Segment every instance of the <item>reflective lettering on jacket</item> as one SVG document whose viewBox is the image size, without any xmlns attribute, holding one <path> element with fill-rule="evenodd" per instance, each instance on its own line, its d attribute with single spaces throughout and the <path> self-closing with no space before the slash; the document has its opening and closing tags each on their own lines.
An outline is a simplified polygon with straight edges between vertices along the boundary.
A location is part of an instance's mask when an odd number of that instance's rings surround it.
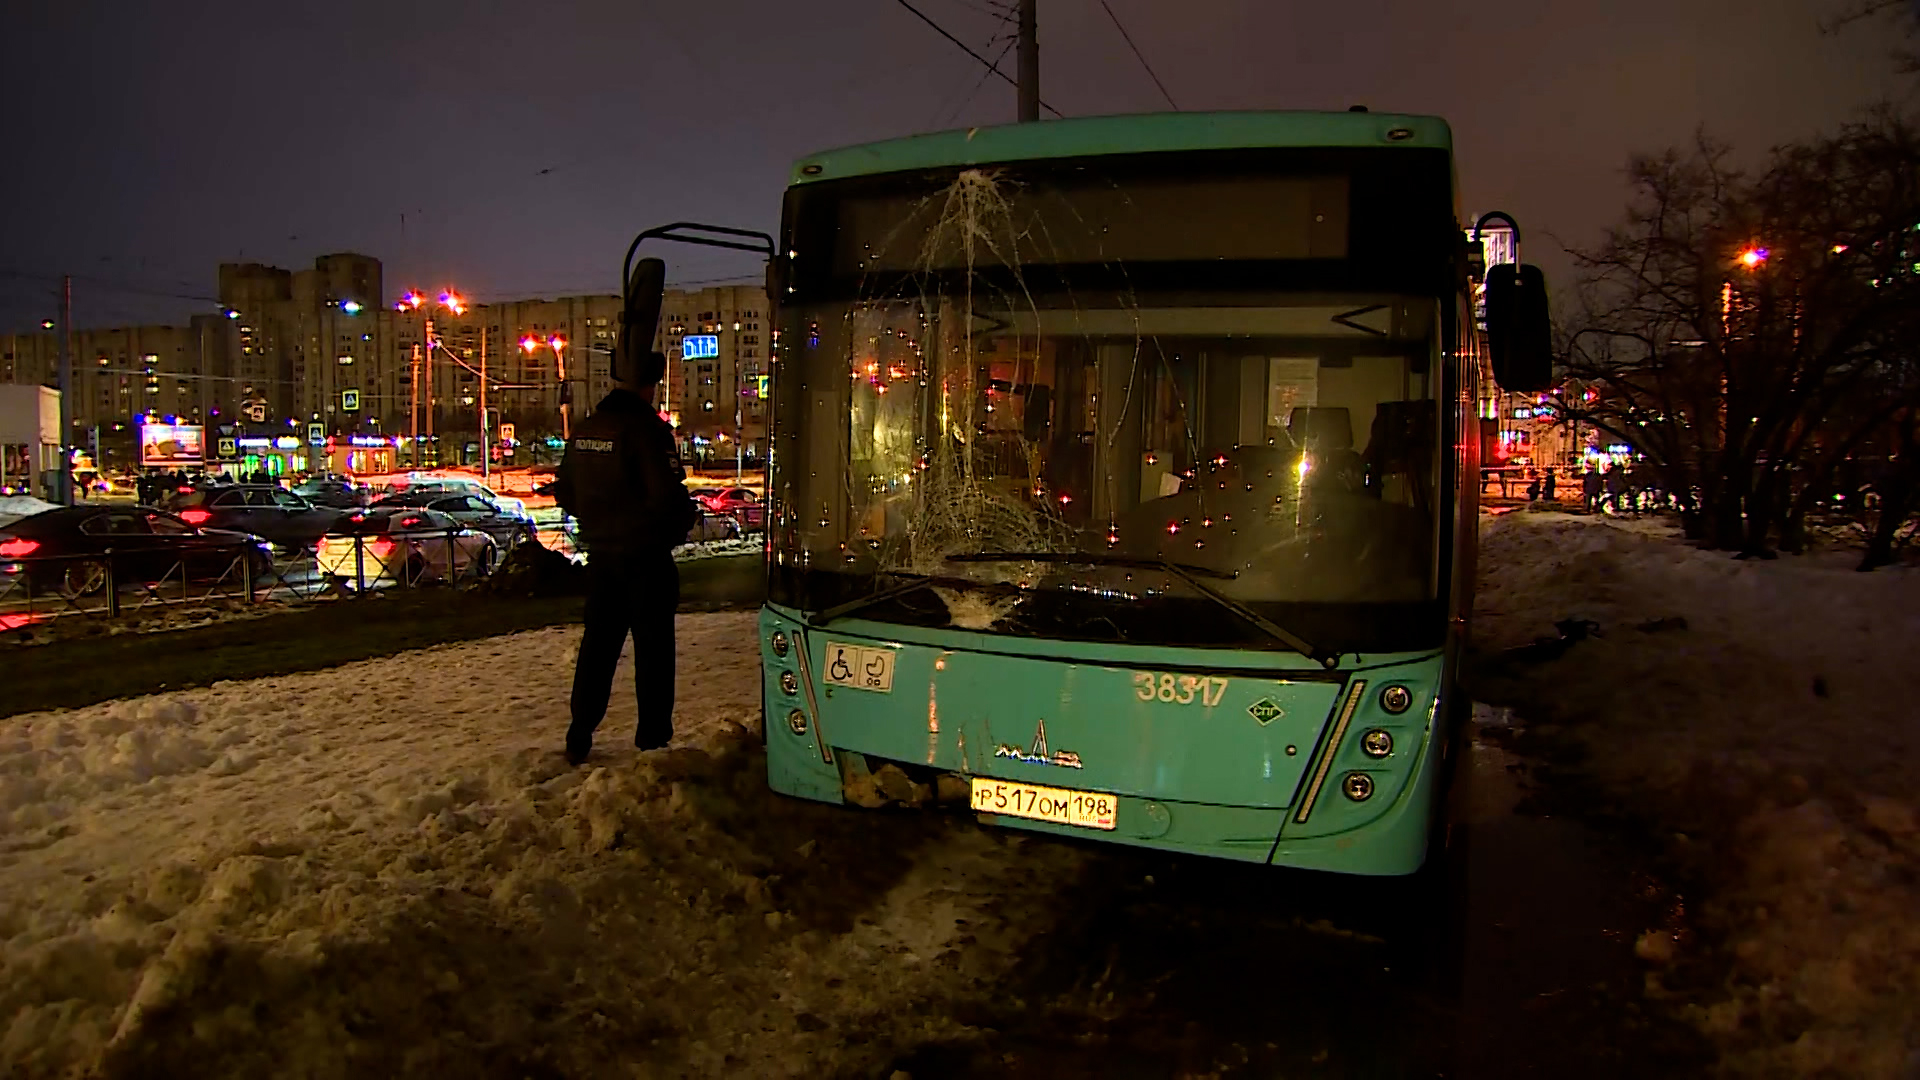
<svg viewBox="0 0 1920 1080">
<path fill-rule="evenodd" d="M 577 449 L 584 451 L 602 453 L 613 453 L 616 448 L 613 440 L 592 438 L 575 438 L 572 445 Z"/>
</svg>

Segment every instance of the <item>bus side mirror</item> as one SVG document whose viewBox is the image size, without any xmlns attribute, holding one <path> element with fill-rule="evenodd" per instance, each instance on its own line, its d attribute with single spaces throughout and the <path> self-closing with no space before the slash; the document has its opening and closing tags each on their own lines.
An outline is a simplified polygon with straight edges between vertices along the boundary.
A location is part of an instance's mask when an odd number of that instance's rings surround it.
<svg viewBox="0 0 1920 1080">
<path fill-rule="evenodd" d="M 1486 317 L 1489 349 L 1495 380 L 1504 391 L 1515 392 L 1538 392 L 1551 388 L 1553 363 L 1548 302 L 1543 273 L 1534 265 L 1499 264 L 1489 269 L 1486 282 Z"/>
<path fill-rule="evenodd" d="M 634 382 L 641 358 L 650 351 L 657 331 L 664 298 L 665 261 L 657 258 L 643 258 L 635 263 L 625 287 L 622 321 L 611 366 L 613 379 L 624 382 Z"/>
</svg>

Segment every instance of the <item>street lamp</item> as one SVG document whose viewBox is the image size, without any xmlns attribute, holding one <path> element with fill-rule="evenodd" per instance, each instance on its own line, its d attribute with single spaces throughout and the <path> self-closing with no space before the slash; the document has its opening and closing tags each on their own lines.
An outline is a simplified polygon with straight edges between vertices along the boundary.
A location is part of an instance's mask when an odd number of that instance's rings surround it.
<svg viewBox="0 0 1920 1080">
<path fill-rule="evenodd" d="M 529 355 L 544 347 L 551 348 L 555 354 L 557 378 L 559 383 L 559 406 L 563 430 L 563 439 L 570 439 L 570 413 L 571 393 L 568 381 L 564 357 L 568 342 L 564 335 L 556 334 L 548 338 L 541 338 L 531 335 L 524 336 L 520 343 L 522 350 Z"/>
<path fill-rule="evenodd" d="M 403 313 L 411 310 L 421 312 L 423 320 L 422 345 L 416 347 L 410 368 L 412 385 L 411 404 L 411 425 L 414 466 L 420 465 L 420 394 L 423 369 L 427 377 L 428 433 L 432 437 L 431 353 L 434 346 L 432 308 L 437 305 L 455 316 L 463 315 L 467 309 L 466 300 L 451 290 L 442 291 L 436 301 L 430 301 L 417 290 L 409 290 L 396 305 L 396 310 Z M 484 450 L 486 422 L 483 398 L 481 413 L 482 444 Z M 484 326 L 482 340 L 482 366 L 484 370 Z M 481 381 L 484 388 L 484 375 Z"/>
</svg>

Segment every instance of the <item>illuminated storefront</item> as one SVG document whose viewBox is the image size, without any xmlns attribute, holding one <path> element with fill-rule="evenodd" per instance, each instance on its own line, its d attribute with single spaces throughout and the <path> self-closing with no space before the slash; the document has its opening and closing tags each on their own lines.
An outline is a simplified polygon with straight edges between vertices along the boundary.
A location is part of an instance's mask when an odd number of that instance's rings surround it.
<svg viewBox="0 0 1920 1080">
<path fill-rule="evenodd" d="M 356 435 L 346 438 L 329 439 L 326 446 L 326 467 L 329 472 L 354 476 L 390 473 L 396 470 L 396 440 L 392 437 Z"/>
<path fill-rule="evenodd" d="M 289 434 L 275 437 L 258 436 L 240 437 L 235 440 L 238 458 L 228 466 L 229 470 L 250 475 L 264 470 L 270 476 L 279 479 L 307 472 L 309 459 L 308 448 L 296 437 Z"/>
</svg>

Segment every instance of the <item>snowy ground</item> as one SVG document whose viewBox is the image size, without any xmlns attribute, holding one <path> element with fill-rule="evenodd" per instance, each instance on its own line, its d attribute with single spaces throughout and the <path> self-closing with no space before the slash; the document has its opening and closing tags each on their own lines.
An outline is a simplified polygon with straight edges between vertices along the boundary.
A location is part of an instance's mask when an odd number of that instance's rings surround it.
<svg viewBox="0 0 1920 1080">
<path fill-rule="evenodd" d="M 633 688 L 625 666 L 592 768 L 569 771 L 557 756 L 577 628 L 553 628 L 340 668 L 0 721 L 0 1072 L 6 1075 L 459 1076 L 817 1076 L 875 1068 L 886 1049 L 954 1034 L 950 997 L 1008 970 L 1034 929 L 1005 897 L 1013 890 L 1020 839 L 926 817 L 901 830 L 897 819 L 774 800 L 758 761 L 758 681 L 751 614 L 683 615 L 675 749 L 643 759 L 629 746 Z"/>
<path fill-rule="evenodd" d="M 1341 1029 L 1330 1068 L 1380 1037 L 1370 1013 L 1290 991 L 1365 969 L 1372 955 L 1345 945 L 1314 961 L 1299 935 L 1250 935 L 1245 913 L 1200 888 L 1186 905 L 1056 889 L 1087 871 L 1102 882 L 1145 862 L 928 816 L 853 813 L 769 796 L 759 758 L 752 615 L 682 615 L 676 749 L 644 758 L 625 746 L 634 690 L 623 668 L 595 769 L 565 770 L 557 756 L 577 628 L 554 628 L 290 676 L 0 721 L 0 1076 L 880 1076 L 903 1048 L 967 1040 L 983 999 L 1003 1003 L 1064 934 L 1100 993 L 1119 951 L 1187 940 L 1136 986 L 1124 1018 L 1267 1039 L 1281 1054 Z M 1553 618 L 1592 617 L 1606 633 L 1552 661 L 1487 680 L 1524 724 L 1585 742 L 1583 769 L 1665 831 L 1710 889 L 1690 905 L 1700 939 L 1639 938 L 1653 994 L 1680 983 L 1694 951 L 1722 947 L 1730 981 L 1684 997 L 1742 1075 L 1909 1076 L 1920 1061 L 1920 846 L 1912 774 L 1920 742 L 1900 681 L 1920 621 L 1920 570 L 1853 574 L 1846 554 L 1748 563 L 1690 550 L 1655 525 L 1516 511 L 1488 521 L 1477 637 L 1493 650 L 1549 633 Z M 1275 970 L 1290 972 L 1240 1033 L 1228 1019 L 1169 1013 L 1182 972 L 1220 988 L 1250 985 Z M 1532 951 L 1527 927 L 1570 922 L 1568 899 L 1547 890 L 1538 904 L 1500 916 L 1498 962 Z M 1479 1041 L 1498 1052 L 1517 1006 L 1494 994 Z M 1517 876 L 1492 882 L 1494 897 L 1554 883 L 1508 854 Z M 1514 824 L 1505 798 L 1470 814 L 1492 836 Z M 1111 941 L 1074 925 L 1118 912 L 1129 932 Z M 1518 967 L 1481 973 L 1494 989 L 1516 981 Z M 1354 1000 L 1391 1001 L 1368 982 Z M 1270 966 L 1222 963 L 1246 953 Z"/>
<path fill-rule="evenodd" d="M 23 518 L 56 508 L 56 504 L 50 503 L 31 496 L 0 496 L 0 528 Z"/>
<path fill-rule="evenodd" d="M 1524 705 L 1535 724 L 1551 724 L 1589 751 L 1580 766 L 1639 816 L 1659 823 L 1671 848 L 1709 888 L 1692 915 L 1732 979 L 1705 990 L 1692 1018 L 1719 1043 L 1735 1074 L 1909 1078 L 1920 1075 L 1920 823 L 1920 721 L 1908 692 L 1920 637 L 1920 570 L 1851 571 L 1857 555 L 1840 551 L 1772 561 L 1741 561 L 1687 547 L 1663 524 L 1519 512 L 1488 520 L 1481 553 L 1482 585 L 1475 634 L 1482 648 L 1499 649 L 1551 633 L 1554 618 L 1591 618 L 1606 636 L 1578 644 L 1562 659 L 1491 681 L 1488 687 Z M 1686 965 L 1688 945 L 1650 934 L 1639 943 L 1656 997 L 1668 965 Z"/>
</svg>

